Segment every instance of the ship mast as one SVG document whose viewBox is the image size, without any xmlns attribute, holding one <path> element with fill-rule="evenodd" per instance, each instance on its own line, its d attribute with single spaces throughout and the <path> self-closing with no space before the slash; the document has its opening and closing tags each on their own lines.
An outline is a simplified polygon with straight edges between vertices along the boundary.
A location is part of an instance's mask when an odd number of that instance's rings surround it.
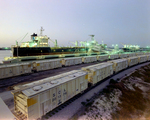
<svg viewBox="0 0 150 120">
<path fill-rule="evenodd" d="M 43 27 L 41 27 L 40 34 L 41 37 L 42 35 L 43 30 L 44 31 Z"/>
<path fill-rule="evenodd" d="M 44 31 L 43 27 L 41 27 L 40 32 L 40 36 L 42 36 L 42 32 Z M 43 39 L 42 42 L 41 41 L 42 44 L 42 48 L 43 46 Z"/>
</svg>

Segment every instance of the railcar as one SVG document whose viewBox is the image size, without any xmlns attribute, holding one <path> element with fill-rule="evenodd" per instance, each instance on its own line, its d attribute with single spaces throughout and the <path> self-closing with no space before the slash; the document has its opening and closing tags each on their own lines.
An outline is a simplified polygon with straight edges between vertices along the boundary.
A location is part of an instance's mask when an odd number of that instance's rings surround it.
<svg viewBox="0 0 150 120">
<path fill-rule="evenodd" d="M 113 54 L 109 55 L 109 60 L 111 60 L 119 58 L 119 54 Z"/>
<path fill-rule="evenodd" d="M 139 59 L 138 56 L 133 56 L 135 57 L 131 57 L 127 58 L 128 62 L 128 66 L 130 67 L 135 65 L 139 63 Z"/>
<path fill-rule="evenodd" d="M 121 53 L 123 54 L 119 54 L 119 58 L 127 58 L 128 56 L 128 54 L 126 53 Z"/>
<path fill-rule="evenodd" d="M 83 57 L 82 58 L 82 63 L 89 63 L 97 61 L 97 57 L 95 56 L 85 56 Z"/>
<path fill-rule="evenodd" d="M 33 72 L 35 72 L 47 70 L 63 67 L 61 66 L 68 66 L 75 65 L 83 63 L 89 63 L 98 61 L 102 61 L 113 60 L 115 59 L 129 57 L 130 58 L 134 56 L 141 56 L 137 58 L 139 59 L 138 62 L 140 63 L 144 62 L 148 60 L 150 60 L 150 54 L 148 53 L 147 52 L 144 56 L 144 53 L 138 52 L 140 53 L 132 53 L 124 54 L 118 55 L 120 54 L 105 55 L 87 56 L 80 57 L 64 58 L 59 59 L 43 60 L 39 60 L 31 62 L 26 62 L 13 64 L 1 65 L 0 68 L 0 79 L 4 79 L 7 78 L 21 75 L 25 74 L 29 74 Z M 129 60 L 128 61 L 129 66 L 133 66 L 130 64 L 136 64 L 136 60 L 135 63 L 131 63 L 133 62 Z M 128 57 L 126 56 L 128 55 Z"/>
<path fill-rule="evenodd" d="M 104 62 L 106 63 L 102 63 L 86 67 L 83 67 L 82 70 L 88 72 L 88 82 L 92 85 L 94 85 L 100 81 L 104 79 L 113 74 L 113 66 L 112 68 L 113 64 L 112 63 Z"/>
<path fill-rule="evenodd" d="M 61 76 L 57 77 L 51 77 L 45 81 L 36 84 L 36 85 L 32 84 L 25 86 L 20 89 L 19 89 L 12 91 L 12 93 L 14 96 L 15 115 L 20 119 L 27 119 L 29 120 L 41 118 L 41 116 L 45 115 L 48 112 L 52 110 L 58 106 L 65 102 L 71 98 L 87 89 L 88 82 L 87 78 L 87 72 L 81 71 L 77 70 L 79 71 L 72 71 L 68 73 L 70 74 L 62 74 Z"/>
<path fill-rule="evenodd" d="M 62 66 L 70 66 L 80 64 L 82 64 L 82 57 L 75 57 L 71 58 L 63 58 L 62 61 Z"/>
<path fill-rule="evenodd" d="M 104 61 L 108 60 L 109 56 L 110 55 L 97 55 L 97 61 Z"/>
<path fill-rule="evenodd" d="M 140 55 L 139 57 L 138 55 L 139 61 L 137 62 L 142 63 L 147 61 L 147 56 L 145 55 Z"/>
<path fill-rule="evenodd" d="M 51 59 L 53 60 L 48 60 L 36 61 L 32 63 L 32 68 L 31 66 L 32 71 L 39 71 L 48 70 L 56 68 L 62 67 L 62 60 L 60 59 Z"/>
<path fill-rule="evenodd" d="M 116 73 L 122 70 L 127 68 L 128 66 L 128 60 L 126 59 L 119 59 L 115 60 L 107 61 L 113 63 L 113 68 L 115 73 Z"/>
</svg>

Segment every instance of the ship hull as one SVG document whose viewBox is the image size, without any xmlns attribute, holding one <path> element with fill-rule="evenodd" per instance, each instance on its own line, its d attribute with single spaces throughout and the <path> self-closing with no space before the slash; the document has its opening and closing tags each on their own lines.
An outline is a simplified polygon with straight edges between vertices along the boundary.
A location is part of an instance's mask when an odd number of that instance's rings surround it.
<svg viewBox="0 0 150 120">
<path fill-rule="evenodd" d="M 45 55 L 54 55 L 69 54 L 73 54 L 84 53 L 88 52 L 89 48 L 79 47 L 63 47 L 59 48 L 43 47 L 20 47 L 16 48 L 18 47 L 13 47 L 12 49 L 13 57 L 22 56 L 30 56 Z"/>
</svg>

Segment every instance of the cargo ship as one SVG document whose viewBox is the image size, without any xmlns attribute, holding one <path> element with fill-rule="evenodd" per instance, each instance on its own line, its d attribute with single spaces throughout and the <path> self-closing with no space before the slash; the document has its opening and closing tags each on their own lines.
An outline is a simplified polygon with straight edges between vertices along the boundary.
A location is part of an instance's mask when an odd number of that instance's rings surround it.
<svg viewBox="0 0 150 120">
<path fill-rule="evenodd" d="M 18 57 L 31 56 L 48 55 L 56 55 L 67 54 L 71 55 L 76 54 L 80 54 L 80 56 L 86 55 L 89 54 L 105 54 L 105 50 L 107 46 L 106 44 L 98 44 L 98 42 L 94 39 L 94 35 L 89 35 L 91 36 L 91 40 L 87 42 L 87 41 L 82 42 L 82 41 L 80 42 L 81 46 L 78 45 L 78 41 L 75 42 L 75 46 L 71 47 L 59 47 L 57 43 L 57 40 L 53 41 L 48 37 L 46 35 L 42 35 L 42 33 L 44 29 L 41 27 L 40 33 L 39 37 L 37 34 L 33 33 L 31 36 L 31 40 L 27 42 L 22 42 L 20 46 L 19 46 L 17 42 L 17 44 L 11 47 L 12 53 L 13 53 L 13 57 Z M 48 43 L 49 40 L 53 42 L 54 43 L 54 47 L 50 47 Z"/>
</svg>

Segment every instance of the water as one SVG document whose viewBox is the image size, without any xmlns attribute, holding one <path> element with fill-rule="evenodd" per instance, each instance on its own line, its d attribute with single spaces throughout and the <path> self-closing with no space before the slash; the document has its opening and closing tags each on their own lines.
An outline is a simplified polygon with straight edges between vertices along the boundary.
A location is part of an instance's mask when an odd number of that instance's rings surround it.
<svg viewBox="0 0 150 120">
<path fill-rule="evenodd" d="M 13 57 L 12 56 L 11 50 L 0 50 L 0 62 L 1 64 L 3 60 L 4 62 L 4 57 L 11 57 L 9 56 Z"/>
</svg>

